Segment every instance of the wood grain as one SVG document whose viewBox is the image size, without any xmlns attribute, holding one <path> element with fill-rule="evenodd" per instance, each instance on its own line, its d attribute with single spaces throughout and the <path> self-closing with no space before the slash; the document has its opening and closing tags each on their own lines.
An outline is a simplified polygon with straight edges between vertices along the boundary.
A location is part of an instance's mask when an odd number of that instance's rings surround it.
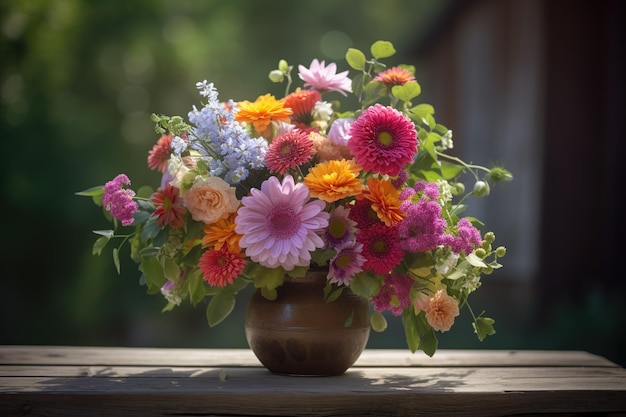
<svg viewBox="0 0 626 417">
<path fill-rule="evenodd" d="M 602 357 L 579 351 L 539 351 L 439 350 L 433 358 L 398 350 L 366 350 L 358 363 L 345 374 L 337 377 L 291 377 L 272 374 L 263 368 L 250 351 L 242 349 L 176 349 L 42 346 L 0 346 L 0 415 L 66 416 L 113 415 L 119 416 L 262 415 L 291 416 L 407 416 L 594 415 L 626 416 L 626 370 Z"/>
</svg>

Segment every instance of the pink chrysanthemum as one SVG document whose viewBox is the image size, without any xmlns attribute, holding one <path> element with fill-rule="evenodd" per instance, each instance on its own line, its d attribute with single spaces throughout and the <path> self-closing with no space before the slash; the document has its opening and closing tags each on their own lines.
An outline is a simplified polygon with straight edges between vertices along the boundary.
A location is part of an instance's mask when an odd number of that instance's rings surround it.
<svg viewBox="0 0 626 417">
<path fill-rule="evenodd" d="M 130 189 L 124 189 L 123 185 L 130 185 L 130 179 L 124 174 L 119 174 L 112 180 L 106 183 L 104 187 L 104 192 L 102 202 L 105 209 L 114 217 L 121 221 L 122 225 L 127 226 L 132 224 L 134 220 L 134 215 L 138 210 L 138 205 L 133 199 L 135 192 Z"/>
<path fill-rule="evenodd" d="M 157 224 L 164 226 L 168 226 L 172 228 L 180 228 L 185 224 L 184 216 L 186 212 L 182 201 L 179 197 L 179 189 L 168 183 L 164 189 L 159 189 L 152 195 L 150 200 L 154 204 L 156 208 L 153 214 L 157 216 Z"/>
<path fill-rule="evenodd" d="M 304 86 L 313 88 L 322 93 L 329 91 L 335 91 L 345 96 L 347 92 L 352 92 L 351 81 L 348 76 L 349 70 L 337 74 L 337 67 L 335 63 L 330 63 L 327 67 L 324 61 L 320 61 L 313 59 L 309 68 L 299 65 L 299 78 L 304 81 Z"/>
<path fill-rule="evenodd" d="M 162 135 L 157 142 L 149 152 L 147 160 L 148 165 L 150 169 L 154 170 L 158 170 L 163 173 L 167 170 L 168 162 L 170 158 L 171 150 L 170 148 L 173 137 L 170 135 Z"/>
<path fill-rule="evenodd" d="M 309 133 L 299 129 L 293 129 L 274 137 L 268 148 L 265 158 L 266 165 L 271 172 L 275 172 L 283 174 L 290 169 L 294 169 L 299 165 L 310 160 L 314 150 L 314 143 L 309 137 Z"/>
<path fill-rule="evenodd" d="M 398 175 L 405 165 L 412 162 L 417 152 L 418 143 L 416 130 L 412 121 L 400 112 L 393 108 L 376 104 L 363 111 L 360 117 L 352 123 L 350 132 L 351 136 L 347 144 L 348 148 L 355 157 L 357 163 L 368 171 L 394 176 Z"/>
<path fill-rule="evenodd" d="M 402 260 L 404 253 L 399 246 L 397 239 L 397 227 L 393 226 L 389 227 L 381 223 L 360 231 L 357 235 L 357 241 L 363 244 L 363 249 L 362 253 L 366 260 L 364 265 L 364 269 L 372 270 L 377 274 L 386 274 L 395 268 Z"/>
<path fill-rule="evenodd" d="M 365 259 L 361 254 L 363 246 L 361 243 L 355 242 L 353 246 L 347 247 L 339 251 L 329 262 L 329 267 L 328 282 L 348 286 L 355 275 L 363 270 L 363 264 L 365 263 Z"/>
<path fill-rule="evenodd" d="M 409 275 L 394 273 L 385 277 L 383 284 L 380 288 L 378 293 L 371 299 L 375 311 L 380 312 L 387 310 L 391 311 L 392 315 L 398 316 L 402 314 L 403 310 L 411 306 L 410 292 L 414 282 Z"/>
<path fill-rule="evenodd" d="M 224 287 L 229 284 L 232 284 L 234 279 L 242 273 L 247 263 L 242 253 L 234 253 L 229 251 L 225 245 L 219 250 L 211 248 L 202 255 L 199 260 L 198 265 L 203 274 L 203 278 L 210 286 Z"/>
<path fill-rule="evenodd" d="M 241 235 L 240 246 L 246 249 L 246 254 L 255 262 L 269 268 L 283 267 L 288 272 L 296 266 L 308 266 L 311 258 L 310 252 L 325 245 L 319 234 L 328 226 L 329 214 L 324 211 L 325 203 L 320 200 L 310 201 L 309 189 L 301 183 L 296 184 L 291 176 L 286 175 L 282 183 L 275 177 L 271 177 L 262 183 L 261 190 L 252 188 L 249 196 L 243 197 L 236 221 L 235 232 Z"/>
</svg>

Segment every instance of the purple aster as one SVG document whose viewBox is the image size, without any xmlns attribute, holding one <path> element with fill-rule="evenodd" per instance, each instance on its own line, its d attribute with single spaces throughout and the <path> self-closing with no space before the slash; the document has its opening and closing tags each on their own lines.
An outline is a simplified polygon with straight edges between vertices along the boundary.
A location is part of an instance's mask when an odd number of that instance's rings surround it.
<svg viewBox="0 0 626 417">
<path fill-rule="evenodd" d="M 304 86 L 313 88 L 322 93 L 329 91 L 335 91 L 345 96 L 347 92 L 352 92 L 351 81 L 348 75 L 348 70 L 337 74 L 337 67 L 335 63 L 330 63 L 327 67 L 324 61 L 320 61 L 313 59 L 309 68 L 299 65 L 299 76 L 301 80 L 305 81 Z"/>
<path fill-rule="evenodd" d="M 389 309 L 394 316 L 399 316 L 405 309 L 411 306 L 410 291 L 414 283 L 413 279 L 408 275 L 394 273 L 385 277 L 383 284 L 377 294 L 371 299 L 374 309 L 379 313 Z"/>
<path fill-rule="evenodd" d="M 434 201 L 422 199 L 416 203 L 406 200 L 401 205 L 401 210 L 406 213 L 406 217 L 398 224 L 398 237 L 400 247 L 406 251 L 414 253 L 423 252 L 433 249 L 441 244 L 447 223 L 441 216 L 441 206 Z"/>
<path fill-rule="evenodd" d="M 328 226 L 329 214 L 324 211 L 325 202 L 318 200 L 310 201 L 309 189 L 302 183 L 295 183 L 290 175 L 284 177 L 282 184 L 276 177 L 271 177 L 261 184 L 261 190 L 254 188 L 250 190 L 250 195 L 242 198 L 242 206 L 237 212 L 235 231 L 242 236 L 239 244 L 253 261 L 269 268 L 283 267 L 288 272 L 296 266 L 308 266 L 311 258 L 310 252 L 325 245 L 319 234 Z"/>
<path fill-rule="evenodd" d="M 482 244 L 482 239 L 480 233 L 471 223 L 467 218 L 463 218 L 457 223 L 458 236 L 448 235 L 443 236 L 442 244 L 449 246 L 454 253 L 458 254 L 462 252 L 469 254 L 473 252 L 474 248 Z"/>
<path fill-rule="evenodd" d="M 363 246 L 361 243 L 354 243 L 354 245 L 343 249 L 336 254 L 329 262 L 329 267 L 328 282 L 340 285 L 344 285 L 348 286 L 350 282 L 355 275 L 363 270 L 362 266 L 365 262 L 365 258 L 361 254 Z"/>
<path fill-rule="evenodd" d="M 328 227 L 324 233 L 324 237 L 329 248 L 334 248 L 338 250 L 347 247 L 352 246 L 356 240 L 356 229 L 357 223 L 349 218 L 349 209 L 343 206 L 338 206 L 331 213 Z"/>
<path fill-rule="evenodd" d="M 133 224 L 133 216 L 138 210 L 138 205 L 133 199 L 135 192 L 130 189 L 124 189 L 123 185 L 130 185 L 130 179 L 124 174 L 119 174 L 112 180 L 106 183 L 104 187 L 104 192 L 102 202 L 105 209 L 114 217 L 121 221 L 122 225 L 127 226 Z"/>
</svg>

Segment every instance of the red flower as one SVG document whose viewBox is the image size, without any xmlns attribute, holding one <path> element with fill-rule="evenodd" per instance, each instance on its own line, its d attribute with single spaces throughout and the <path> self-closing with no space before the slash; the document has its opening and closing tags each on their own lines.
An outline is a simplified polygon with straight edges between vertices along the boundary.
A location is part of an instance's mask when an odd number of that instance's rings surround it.
<svg viewBox="0 0 626 417">
<path fill-rule="evenodd" d="M 162 135 L 157 142 L 150 151 L 147 160 L 148 165 L 150 169 L 154 170 L 158 170 L 163 173 L 167 170 L 168 164 L 170 157 L 171 152 L 170 148 L 173 137 L 170 135 Z"/>
<path fill-rule="evenodd" d="M 182 200 L 178 199 L 179 189 L 168 183 L 165 189 L 159 189 L 151 196 L 151 200 L 156 208 L 153 214 L 158 216 L 156 224 L 168 226 L 174 228 L 179 228 L 183 226 L 185 222 L 184 217 L 186 211 L 182 204 Z"/>
</svg>

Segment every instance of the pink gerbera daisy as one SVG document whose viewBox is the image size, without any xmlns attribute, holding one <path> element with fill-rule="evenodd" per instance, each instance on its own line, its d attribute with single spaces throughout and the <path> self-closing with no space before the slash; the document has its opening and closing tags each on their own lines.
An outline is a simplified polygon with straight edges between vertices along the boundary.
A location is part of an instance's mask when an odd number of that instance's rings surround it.
<svg viewBox="0 0 626 417">
<path fill-rule="evenodd" d="M 350 131 L 350 138 L 347 143 L 347 147 L 355 157 L 357 163 L 368 171 L 394 176 L 398 175 L 407 163 L 411 163 L 417 153 L 418 142 L 416 129 L 411 120 L 394 108 L 376 104 L 363 111 L 360 117 L 352 123 Z"/>
<path fill-rule="evenodd" d="M 148 155 L 147 162 L 150 169 L 154 170 L 158 170 L 162 173 L 166 171 L 168 166 L 168 162 L 170 158 L 171 150 L 171 143 L 174 138 L 170 135 L 162 135 L 157 142 L 150 151 Z"/>
<path fill-rule="evenodd" d="M 310 252 L 325 245 L 320 235 L 328 225 L 329 214 L 324 211 L 325 202 L 318 200 L 310 201 L 309 189 L 301 183 L 296 184 L 291 176 L 287 174 L 282 183 L 275 177 L 271 177 L 262 183 L 261 190 L 253 188 L 248 196 L 242 198 L 242 207 L 238 210 L 235 231 L 241 235 L 240 246 L 245 249 L 245 253 L 255 262 L 269 268 L 281 267 L 290 272 L 296 266 L 308 266 L 311 258 Z"/>
<path fill-rule="evenodd" d="M 247 262 L 242 253 L 234 253 L 229 251 L 225 245 L 219 250 L 211 248 L 202 255 L 199 260 L 198 265 L 203 274 L 203 278 L 210 286 L 224 287 L 229 284 L 232 284 L 234 279 L 242 273 Z"/>
<path fill-rule="evenodd" d="M 283 174 L 290 169 L 294 169 L 299 165 L 310 160 L 314 150 L 314 143 L 309 137 L 308 133 L 299 129 L 293 129 L 274 137 L 268 148 L 265 158 L 266 165 L 271 172 L 276 172 Z"/>
<path fill-rule="evenodd" d="M 363 249 L 362 253 L 366 260 L 364 269 L 372 270 L 377 274 L 386 274 L 395 268 L 401 261 L 404 255 L 403 251 L 399 246 L 397 240 L 397 227 L 393 226 L 389 227 L 381 223 L 360 231 L 357 236 L 357 241 L 363 244 Z"/>
<path fill-rule="evenodd" d="M 186 211 L 179 196 L 179 189 L 168 183 L 164 189 L 159 189 L 152 195 L 150 200 L 156 208 L 153 214 L 157 216 L 157 224 L 168 226 L 174 228 L 180 228 L 185 224 L 184 215 Z"/>
<path fill-rule="evenodd" d="M 322 93 L 329 91 L 335 91 L 345 96 L 347 92 L 352 92 L 351 86 L 352 82 L 348 76 L 349 71 L 337 73 L 337 67 L 335 63 L 330 63 L 327 67 L 324 61 L 320 61 L 313 59 L 309 68 L 299 65 L 299 76 L 301 80 L 305 81 L 304 86 L 313 88 Z"/>
</svg>

